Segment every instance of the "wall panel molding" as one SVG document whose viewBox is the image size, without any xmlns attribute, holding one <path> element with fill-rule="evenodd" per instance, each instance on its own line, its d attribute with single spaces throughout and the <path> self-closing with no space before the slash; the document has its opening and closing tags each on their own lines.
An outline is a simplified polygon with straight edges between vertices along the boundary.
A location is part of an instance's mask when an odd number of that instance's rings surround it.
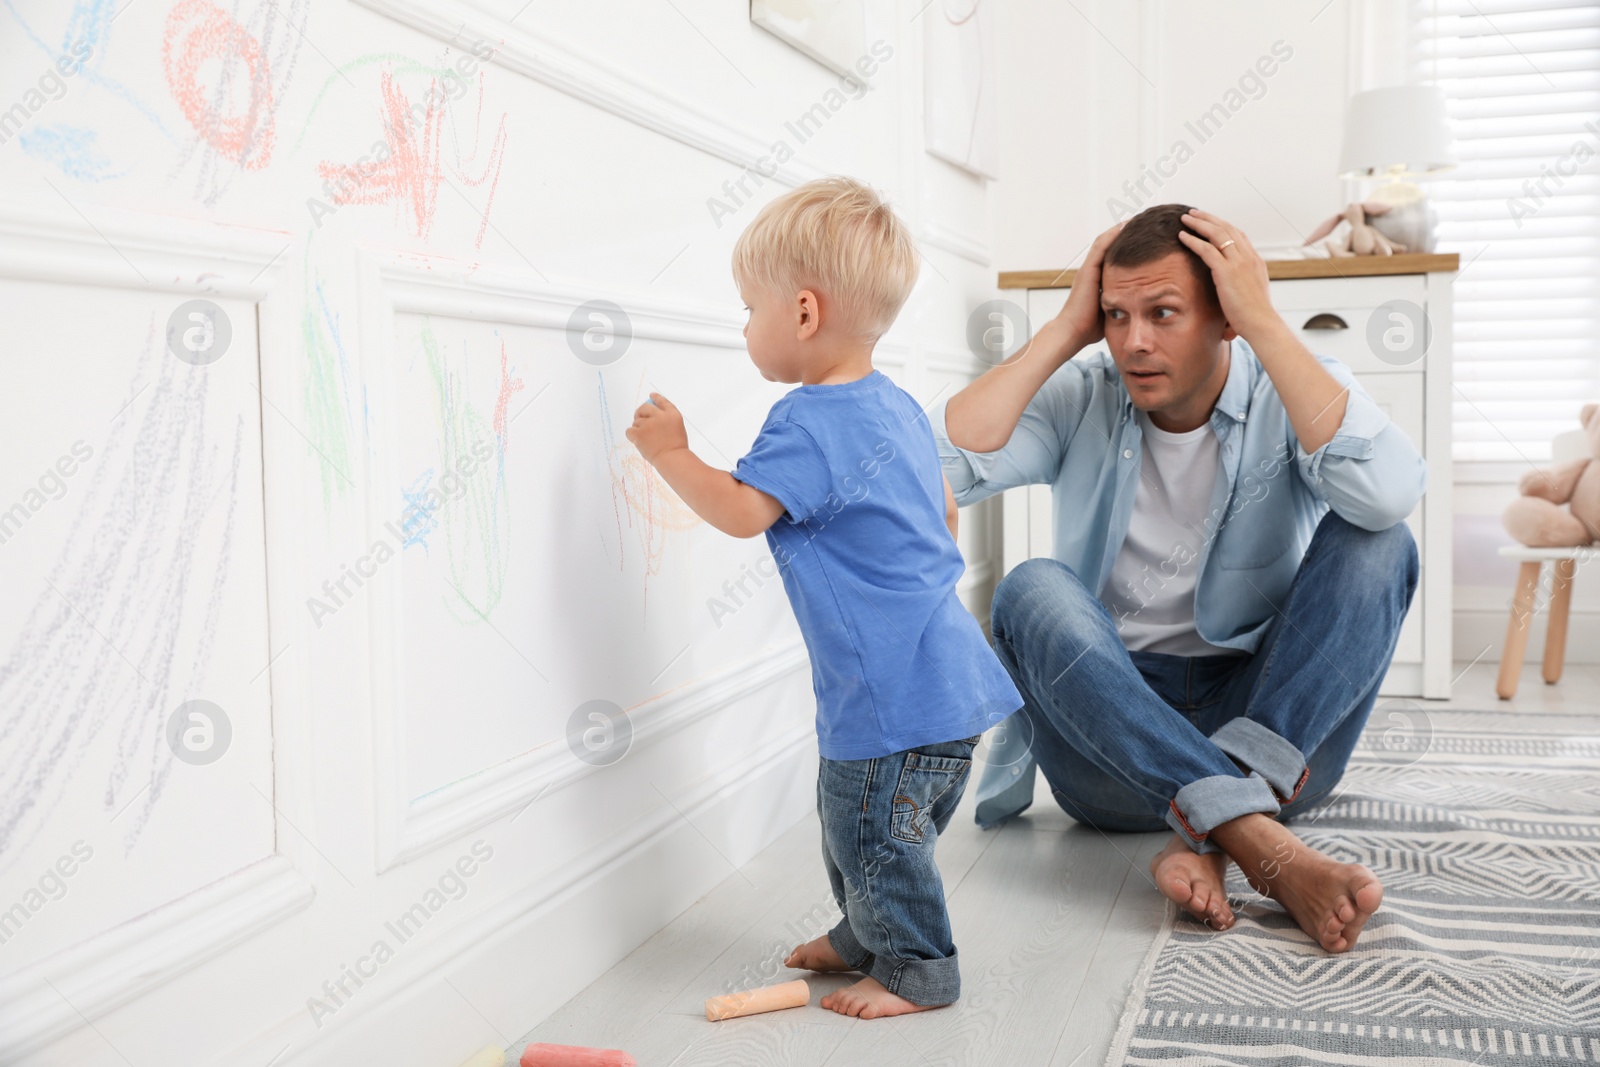
<svg viewBox="0 0 1600 1067">
<path fill-rule="evenodd" d="M 447 44 L 470 49 L 473 42 L 497 42 L 492 62 L 663 136 L 736 165 L 761 172 L 791 187 L 821 176 L 825 172 L 799 159 L 776 165 L 766 164 L 773 139 L 724 120 L 675 94 L 666 85 L 650 83 L 572 43 L 519 24 L 505 22 L 459 0 L 355 0 L 362 5 Z"/>
<path fill-rule="evenodd" d="M 86 1022 L 140 996 L 308 906 L 316 893 L 310 880 L 282 853 L 267 855 L 245 867 L 0 978 L 0 1061 L 9 1063 L 81 1027 Z M 70 211 L 63 207 L 12 203 L 0 208 L 0 278 L 75 286 L 238 299 L 255 303 L 258 318 L 278 313 L 282 300 L 268 299 L 285 272 L 281 256 L 292 242 L 288 233 L 81 204 Z M 282 815 L 277 816 L 277 840 L 285 837 Z"/>
<path fill-rule="evenodd" d="M 0 980 L 0 1016 L 7 1020 L 0 1041 L 0 1061 L 10 1062 L 82 1027 L 86 1018 L 93 1019 L 128 1002 L 270 927 L 311 904 L 315 892 L 310 881 L 282 856 L 273 856 L 175 901 Z"/>
<path fill-rule="evenodd" d="M 991 265 L 993 258 L 991 249 L 988 243 L 949 226 L 926 220 L 921 226 L 919 235 L 922 242 L 968 260 L 980 266 L 987 267 Z"/>
<path fill-rule="evenodd" d="M 701 779 L 696 785 L 615 833 L 599 838 L 604 843 L 511 892 L 433 938 L 408 946 L 404 962 L 387 969 L 385 995 L 357 1002 L 328 1019 L 311 1044 L 295 1046 L 279 1067 L 324 1063 L 352 1040 L 360 1044 L 363 1030 L 406 1025 L 385 1013 L 404 1009 L 404 1001 L 425 991 L 421 988 L 447 970 L 473 966 L 474 956 L 563 907 L 578 895 L 595 891 L 598 881 L 614 875 L 630 858 L 647 853 L 672 834 L 685 835 L 700 843 L 706 814 L 720 804 L 734 802 L 760 789 L 763 778 L 814 761 L 815 731 L 809 723 L 780 734 Z M 279 1027 L 236 1048 L 225 1062 L 239 1062 L 240 1057 L 281 1052 Z M 810 808 L 814 793 L 808 785 L 798 797 L 802 812 Z M 706 891 L 723 878 L 726 871 L 707 871 Z"/>
<path fill-rule="evenodd" d="M 216 296 L 259 301 L 265 298 L 283 270 L 280 257 L 293 241 L 289 233 L 132 212 L 122 208 L 107 212 L 85 203 L 86 215 L 32 205 L 0 205 L 0 276 L 21 280 Z"/>
<path fill-rule="evenodd" d="M 537 280 L 528 274 L 470 266 L 445 258 L 367 249 L 361 255 L 363 377 L 379 413 L 393 409 L 394 397 L 384 366 L 394 349 L 393 324 L 396 313 L 444 315 L 469 321 L 521 325 L 564 331 L 575 308 L 592 299 L 609 299 L 626 310 L 635 336 L 744 352 L 743 317 L 725 309 L 613 289 L 588 288 Z M 407 794 L 403 678 L 404 614 L 398 583 L 374 583 L 369 592 L 370 678 L 377 822 L 376 865 L 380 873 L 419 857 L 551 791 L 573 783 L 598 769 L 575 758 L 560 736 L 417 799 Z M 810 662 L 802 641 L 795 639 L 648 702 L 633 736 L 635 745 L 671 734 L 804 668 Z M 388 513 L 377 496 L 381 487 L 400 483 L 398 470 L 384 468 L 381 458 L 367 486 L 367 537 L 377 539 Z M 379 457 L 395 455 L 388 419 L 374 420 L 373 453 Z"/>
</svg>

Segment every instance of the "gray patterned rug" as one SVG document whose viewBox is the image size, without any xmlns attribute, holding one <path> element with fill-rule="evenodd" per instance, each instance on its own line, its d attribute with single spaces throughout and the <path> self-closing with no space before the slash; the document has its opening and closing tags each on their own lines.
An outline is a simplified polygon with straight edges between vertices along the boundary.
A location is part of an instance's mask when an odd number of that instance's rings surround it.
<svg viewBox="0 0 1600 1067">
<path fill-rule="evenodd" d="M 1600 1064 L 1600 721 L 1593 716 L 1422 710 L 1406 701 L 1390 701 L 1378 707 L 1340 787 L 1328 802 L 1289 824 L 1308 844 L 1342 860 L 1367 864 L 1385 884 L 1384 903 L 1349 953 L 1325 954 L 1274 904 L 1253 895 L 1235 866 L 1229 881 L 1239 920 L 1230 932 L 1215 934 L 1173 907 L 1136 980 L 1107 1059 L 1108 1067 L 1155 1064 L 1167 1067 L 1268 1067 L 1305 1064 L 1400 1065 Z"/>
</svg>

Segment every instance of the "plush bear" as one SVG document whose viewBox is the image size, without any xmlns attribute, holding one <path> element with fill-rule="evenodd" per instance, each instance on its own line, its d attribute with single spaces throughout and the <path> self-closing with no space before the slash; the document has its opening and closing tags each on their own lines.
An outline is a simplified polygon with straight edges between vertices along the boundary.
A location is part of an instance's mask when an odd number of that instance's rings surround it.
<svg viewBox="0 0 1600 1067">
<path fill-rule="evenodd" d="M 1577 547 L 1600 541 L 1600 404 L 1590 403 L 1583 408 L 1580 417 L 1590 456 L 1555 468 L 1530 472 L 1522 478 L 1519 487 L 1521 496 L 1510 504 L 1503 515 L 1503 525 L 1518 542 L 1531 547 Z"/>
</svg>

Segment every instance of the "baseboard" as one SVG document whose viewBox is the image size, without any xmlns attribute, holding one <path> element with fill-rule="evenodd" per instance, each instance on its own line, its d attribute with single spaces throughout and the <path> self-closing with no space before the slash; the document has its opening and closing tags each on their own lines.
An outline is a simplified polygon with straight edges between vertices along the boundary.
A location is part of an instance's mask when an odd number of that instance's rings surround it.
<svg viewBox="0 0 1600 1067">
<path fill-rule="evenodd" d="M 1498 662 L 1505 641 L 1509 612 L 1504 606 L 1494 609 L 1458 609 L 1454 612 L 1453 659 L 1461 663 L 1480 662 Z M 1578 665 L 1600 665 L 1600 611 L 1574 609 L 1570 611 L 1565 663 Z M 1540 662 L 1543 656 L 1547 621 L 1546 612 L 1535 613 L 1524 656 L 1524 662 Z"/>
<path fill-rule="evenodd" d="M 273 1067 L 316 1067 L 353 1062 L 383 1063 L 388 1067 L 429 1067 L 461 1061 L 486 1042 L 486 1019 L 505 1039 L 525 1033 L 731 874 L 728 863 L 742 864 L 815 808 L 815 733 L 809 723 L 777 737 L 732 766 L 707 776 L 699 785 L 560 870 L 491 905 L 413 953 L 380 997 L 345 1009 L 309 1044 L 304 1041 L 303 1015 L 235 1050 L 215 1064 L 272 1060 L 295 1030 L 300 1035 Z"/>
<path fill-rule="evenodd" d="M 265 859 L 186 896 L 52 956 L 0 981 L 0 1019 L 0 1063 L 12 1063 L 136 998 L 144 992 L 194 968 L 231 947 L 269 929 L 311 903 L 316 893 L 310 881 L 280 855 Z"/>
</svg>

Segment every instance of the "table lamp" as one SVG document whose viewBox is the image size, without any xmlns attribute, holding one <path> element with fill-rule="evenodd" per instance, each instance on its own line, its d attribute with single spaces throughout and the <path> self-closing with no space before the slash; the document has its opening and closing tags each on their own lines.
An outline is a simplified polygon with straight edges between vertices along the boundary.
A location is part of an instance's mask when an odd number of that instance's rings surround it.
<svg viewBox="0 0 1600 1067">
<path fill-rule="evenodd" d="M 1405 252 L 1432 252 L 1435 247 L 1436 211 L 1414 179 L 1438 176 L 1454 168 L 1456 160 L 1444 98 L 1437 86 L 1419 85 L 1370 90 L 1354 95 L 1348 102 L 1338 176 L 1350 180 L 1379 179 L 1379 185 L 1364 199 L 1391 205 L 1388 212 L 1370 217 L 1369 223 L 1392 240 L 1405 245 Z"/>
</svg>

